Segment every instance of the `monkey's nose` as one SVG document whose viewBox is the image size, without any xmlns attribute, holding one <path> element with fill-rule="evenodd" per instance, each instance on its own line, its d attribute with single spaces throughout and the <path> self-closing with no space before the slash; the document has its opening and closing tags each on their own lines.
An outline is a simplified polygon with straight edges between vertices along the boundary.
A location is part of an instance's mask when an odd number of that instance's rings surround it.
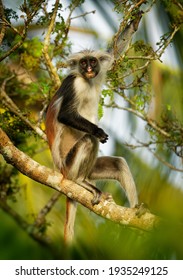
<svg viewBox="0 0 183 280">
<path fill-rule="evenodd" d="M 87 68 L 87 72 L 92 72 L 92 68 L 90 66 Z"/>
</svg>

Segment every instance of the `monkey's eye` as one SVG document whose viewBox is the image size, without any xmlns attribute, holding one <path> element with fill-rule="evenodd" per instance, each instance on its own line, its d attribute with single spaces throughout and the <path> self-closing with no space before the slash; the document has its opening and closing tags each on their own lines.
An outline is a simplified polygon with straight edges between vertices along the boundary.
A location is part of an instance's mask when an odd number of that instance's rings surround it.
<svg viewBox="0 0 183 280">
<path fill-rule="evenodd" d="M 96 66 L 97 62 L 97 60 L 95 59 L 94 59 L 90 60 L 91 67 L 92 66 Z"/>
<path fill-rule="evenodd" d="M 82 60 L 81 59 L 80 64 L 83 68 L 87 66 L 87 64 L 86 60 Z"/>
</svg>

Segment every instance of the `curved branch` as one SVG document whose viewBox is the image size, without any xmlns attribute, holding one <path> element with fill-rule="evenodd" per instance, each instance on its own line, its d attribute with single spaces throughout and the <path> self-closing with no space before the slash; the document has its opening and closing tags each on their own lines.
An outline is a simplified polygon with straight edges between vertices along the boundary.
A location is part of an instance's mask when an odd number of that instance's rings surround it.
<svg viewBox="0 0 183 280">
<path fill-rule="evenodd" d="M 101 202 L 97 205 L 92 205 L 91 201 L 92 199 L 92 194 L 75 183 L 69 180 L 64 179 L 62 174 L 52 170 L 46 167 L 41 165 L 32 159 L 24 153 L 16 148 L 2 129 L 0 127 L 0 152 L 3 156 L 6 161 L 17 168 L 20 172 L 34 180 L 40 183 L 48 186 L 62 193 L 76 201 L 80 203 L 98 215 L 99 215 L 116 223 L 127 226 L 141 229 L 147 231 L 151 230 L 157 227 L 161 219 L 148 212 L 142 215 L 141 217 L 137 216 L 137 208 L 128 208 L 117 205 L 112 200 L 107 200 L 105 194 L 102 195 Z"/>
<path fill-rule="evenodd" d="M 151 127 L 159 133 L 165 137 L 168 138 L 170 137 L 170 134 L 167 132 L 162 128 L 161 128 L 155 120 L 151 119 L 146 115 L 132 108 L 121 106 L 117 105 L 117 104 L 113 102 L 109 104 L 104 104 L 105 107 L 114 108 L 116 108 L 122 110 L 127 111 L 133 114 L 138 117 L 144 121 Z M 132 103 L 129 98 L 126 97 L 125 100 L 126 100 L 130 103 Z"/>
</svg>

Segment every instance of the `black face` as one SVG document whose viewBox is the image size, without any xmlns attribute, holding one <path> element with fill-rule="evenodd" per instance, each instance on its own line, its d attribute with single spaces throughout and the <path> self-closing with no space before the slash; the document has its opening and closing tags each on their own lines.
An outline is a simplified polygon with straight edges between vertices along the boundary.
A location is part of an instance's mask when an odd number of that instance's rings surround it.
<svg viewBox="0 0 183 280">
<path fill-rule="evenodd" d="M 79 70 L 82 75 L 87 79 L 91 79 L 95 77 L 96 77 L 99 72 L 100 68 L 98 60 L 95 57 L 91 56 L 85 56 L 87 57 L 83 57 L 79 62 Z"/>
</svg>

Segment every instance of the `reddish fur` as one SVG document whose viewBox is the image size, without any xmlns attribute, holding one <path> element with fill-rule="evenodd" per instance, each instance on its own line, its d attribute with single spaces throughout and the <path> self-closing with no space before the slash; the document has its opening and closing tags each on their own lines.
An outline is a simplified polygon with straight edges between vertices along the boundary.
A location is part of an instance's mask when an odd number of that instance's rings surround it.
<svg viewBox="0 0 183 280">
<path fill-rule="evenodd" d="M 55 97 L 53 98 L 47 112 L 46 117 L 46 132 L 49 145 L 50 149 L 51 149 L 53 142 L 55 138 L 55 121 L 56 109 L 52 107 L 52 103 L 53 105 L 57 98 L 57 96 L 53 96 Z"/>
</svg>

